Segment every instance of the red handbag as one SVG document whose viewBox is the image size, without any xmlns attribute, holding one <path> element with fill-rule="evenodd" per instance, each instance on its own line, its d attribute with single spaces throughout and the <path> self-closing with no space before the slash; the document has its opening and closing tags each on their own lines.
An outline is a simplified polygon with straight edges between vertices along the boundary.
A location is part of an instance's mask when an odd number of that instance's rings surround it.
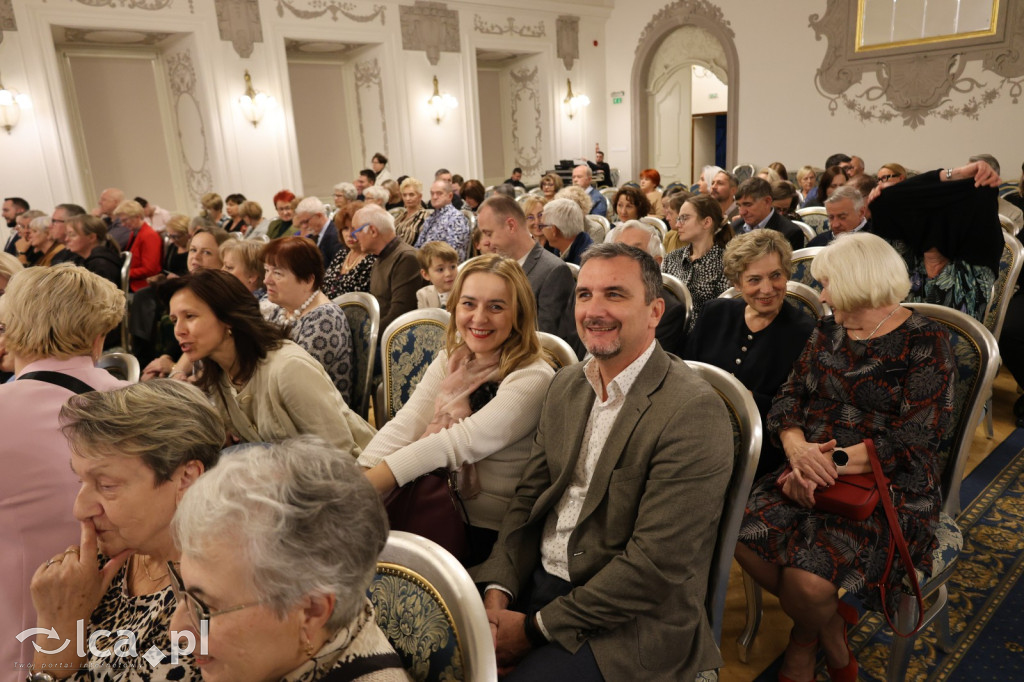
<svg viewBox="0 0 1024 682">
<path fill-rule="evenodd" d="M 384 501 L 391 529 L 413 533 L 430 539 L 443 547 L 461 561 L 467 558 L 469 549 L 468 534 L 468 516 L 458 491 L 457 473 L 440 468 L 426 474 L 391 492 Z"/>
</svg>

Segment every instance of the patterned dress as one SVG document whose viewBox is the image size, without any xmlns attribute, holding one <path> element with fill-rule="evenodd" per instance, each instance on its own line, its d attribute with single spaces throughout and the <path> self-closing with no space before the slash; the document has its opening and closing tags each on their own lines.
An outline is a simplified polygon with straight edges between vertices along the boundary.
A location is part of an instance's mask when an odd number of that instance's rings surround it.
<svg viewBox="0 0 1024 682">
<path fill-rule="evenodd" d="M 421 208 L 411 214 L 407 211 L 395 220 L 395 227 L 397 235 L 410 246 L 414 246 L 419 236 L 422 226 L 428 215 L 427 209 Z"/>
<path fill-rule="evenodd" d="M 703 256 L 691 261 L 692 246 L 688 244 L 670 254 L 663 260 L 662 271 L 679 278 L 688 289 L 692 299 L 693 310 L 687 321 L 687 333 L 691 332 L 704 304 L 720 295 L 731 286 L 724 274 L 723 267 L 724 248 L 715 244 Z"/>
<path fill-rule="evenodd" d="M 371 271 L 378 257 L 372 254 L 366 254 L 363 259 L 359 261 L 353 269 L 346 273 L 342 272 L 345 260 L 351 250 L 343 245 L 327 268 L 325 274 L 322 290 L 329 298 L 333 299 L 343 294 L 353 292 L 369 292 Z"/>
<path fill-rule="evenodd" d="M 944 443 L 952 415 L 955 368 L 947 331 L 916 312 L 896 330 L 865 342 L 852 340 L 831 316 L 821 321 L 774 401 L 765 425 L 776 441 L 778 432 L 791 427 L 801 428 L 808 442 L 825 442 L 835 437 L 840 448 L 851 446 L 872 437 L 884 473 L 891 480 L 891 495 L 914 565 L 928 572 L 941 502 L 939 463 L 935 454 Z M 785 498 L 776 482 L 779 470 L 755 482 L 738 538 L 765 561 L 806 570 L 863 597 L 868 608 L 880 609 L 879 591 L 872 589 L 883 574 L 890 534 L 882 505 L 864 522 L 799 506 Z M 890 609 L 894 607 L 905 572 L 897 561 L 889 578 Z"/>
<path fill-rule="evenodd" d="M 320 363 L 347 404 L 350 404 L 350 398 L 352 371 L 352 335 L 345 315 L 337 305 L 326 303 L 308 311 L 293 323 L 286 317 L 283 308 L 277 307 L 271 314 L 269 321 L 282 326 L 292 323 L 290 338 Z"/>
</svg>

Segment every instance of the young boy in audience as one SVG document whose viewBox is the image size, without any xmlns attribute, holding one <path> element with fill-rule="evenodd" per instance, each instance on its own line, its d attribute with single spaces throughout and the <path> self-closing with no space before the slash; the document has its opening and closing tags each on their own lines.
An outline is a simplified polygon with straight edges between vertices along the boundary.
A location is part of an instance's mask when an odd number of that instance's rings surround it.
<svg viewBox="0 0 1024 682">
<path fill-rule="evenodd" d="M 472 245 L 472 255 L 482 255 L 493 252 L 493 248 L 481 246 L 483 234 L 479 227 L 478 227 L 473 230 L 471 237 Z"/>
<path fill-rule="evenodd" d="M 458 269 L 458 254 L 452 246 L 443 241 L 433 241 L 422 245 L 418 251 L 417 257 L 421 268 L 421 276 L 431 283 L 417 291 L 418 308 L 446 307 L 447 298 L 456 278 Z"/>
</svg>

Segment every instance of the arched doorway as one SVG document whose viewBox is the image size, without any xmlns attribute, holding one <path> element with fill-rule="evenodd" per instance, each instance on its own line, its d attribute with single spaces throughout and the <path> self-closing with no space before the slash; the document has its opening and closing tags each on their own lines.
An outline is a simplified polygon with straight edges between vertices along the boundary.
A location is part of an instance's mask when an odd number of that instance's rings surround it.
<svg viewBox="0 0 1024 682">
<path fill-rule="evenodd" d="M 737 163 L 739 66 L 733 31 L 719 8 L 706 0 L 678 0 L 655 15 L 645 28 L 639 40 L 631 76 L 631 93 L 633 130 L 631 134 L 632 164 L 634 169 L 641 169 L 651 165 L 652 122 L 656 119 L 656 111 L 652 110 L 651 83 L 658 83 L 671 74 L 658 73 L 667 69 L 673 59 L 677 58 L 688 65 L 692 63 L 714 70 L 720 70 L 720 65 L 713 64 L 714 59 L 707 59 L 708 51 L 690 43 L 695 38 L 707 48 L 709 40 L 717 43 L 713 50 L 724 57 L 725 73 L 721 75 L 728 85 L 726 148 L 726 163 L 730 168 Z"/>
</svg>

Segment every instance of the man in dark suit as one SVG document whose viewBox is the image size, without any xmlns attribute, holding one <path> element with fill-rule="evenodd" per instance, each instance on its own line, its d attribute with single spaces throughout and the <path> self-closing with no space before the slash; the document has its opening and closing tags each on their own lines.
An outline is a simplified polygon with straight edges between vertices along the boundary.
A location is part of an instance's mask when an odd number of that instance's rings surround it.
<svg viewBox="0 0 1024 682">
<path fill-rule="evenodd" d="M 493 196 L 482 203 L 477 213 L 478 227 L 482 233 L 481 246 L 518 261 L 522 265 L 537 300 L 538 330 L 558 335 L 559 321 L 572 297 L 575 281 L 569 267 L 558 257 L 544 249 L 534 241 L 527 229 L 525 215 L 517 201 L 505 196 Z"/>
<path fill-rule="evenodd" d="M 511 185 L 525 190 L 525 186 L 521 179 L 522 177 L 522 169 L 519 167 L 515 167 L 512 172 L 510 178 L 506 179 L 503 184 Z"/>
<path fill-rule="evenodd" d="M 336 225 L 328 219 L 326 206 L 316 197 L 305 197 L 295 208 L 294 226 L 299 229 L 299 235 L 310 238 L 315 241 L 322 254 L 325 268 L 331 263 L 341 247 L 340 241 Z"/>
<path fill-rule="evenodd" d="M 819 234 L 806 245 L 810 247 L 826 246 L 834 240 L 837 235 L 849 232 L 864 231 L 871 232 L 870 222 L 866 217 L 866 202 L 860 191 L 848 183 L 836 189 L 831 196 L 825 200 L 825 207 L 828 218 L 829 229 Z"/>
<path fill-rule="evenodd" d="M 608 187 L 612 186 L 612 173 L 609 164 L 604 161 L 604 154 L 599 148 L 595 148 L 595 162 L 591 162 L 585 158 L 583 159 L 590 168 L 592 172 L 597 178 L 596 182 L 598 187 Z"/>
<path fill-rule="evenodd" d="M 786 218 L 774 210 L 770 182 L 755 176 L 744 181 L 738 186 L 735 196 L 739 217 L 731 224 L 735 234 L 743 234 L 755 229 L 773 229 L 783 234 L 794 250 L 805 247 L 805 236 L 802 230 Z"/>
<path fill-rule="evenodd" d="M 552 382 L 542 408 L 534 449 L 508 510 L 490 558 L 476 569 L 474 578 L 486 587 L 484 598 L 500 667 L 516 669 L 506 680 L 692 680 L 698 672 L 721 664 L 705 611 L 706 586 L 724 494 L 729 481 L 733 459 L 730 422 L 724 404 L 715 391 L 680 360 L 662 351 L 653 334 L 663 311 L 661 273 L 651 256 L 624 244 L 598 244 L 585 254 L 577 285 L 576 324 L 593 360 L 562 369 Z"/>
<path fill-rule="evenodd" d="M 378 301 L 380 308 L 380 329 L 384 330 L 395 319 L 402 314 L 417 309 L 416 292 L 423 284 L 416 250 L 396 236 L 393 217 L 380 206 L 371 203 L 355 213 L 352 220 L 353 229 L 351 233 L 365 252 L 376 255 L 377 259 L 371 272 L 370 292 Z"/>
</svg>

